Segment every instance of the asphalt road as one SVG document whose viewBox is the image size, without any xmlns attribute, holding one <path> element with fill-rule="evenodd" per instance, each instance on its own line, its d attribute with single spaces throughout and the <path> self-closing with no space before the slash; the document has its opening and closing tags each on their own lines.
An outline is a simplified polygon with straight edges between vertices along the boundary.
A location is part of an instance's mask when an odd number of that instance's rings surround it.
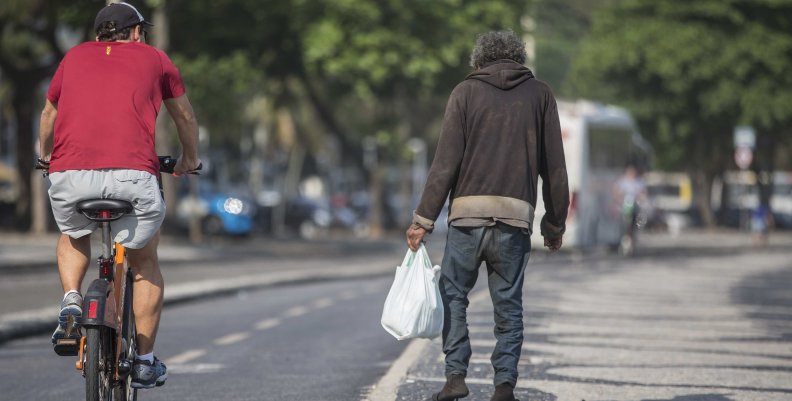
<svg viewBox="0 0 792 401">
<path fill-rule="evenodd" d="M 525 338 L 516 395 L 523 401 L 789 401 L 792 394 L 792 235 L 774 237 L 770 248 L 751 249 L 749 237 L 735 233 L 701 235 L 696 233 L 681 237 L 647 237 L 637 257 L 625 259 L 608 255 L 568 253 L 550 256 L 537 251 L 528 266 L 525 290 Z M 167 306 L 156 350 L 169 367 L 172 376 L 164 387 L 139 393 L 141 400 L 228 400 L 425 401 L 444 381 L 440 341 L 396 342 L 378 325 L 382 306 L 391 281 L 390 268 L 400 261 L 404 251 L 393 252 L 352 259 L 341 255 L 301 260 L 291 258 L 237 264 L 240 272 L 273 269 L 278 272 L 305 271 L 315 275 L 330 268 L 354 267 L 360 272 L 377 267 L 378 277 L 323 280 L 273 287 Z M 0 344 L 0 399 L 60 400 L 82 398 L 84 381 L 74 368 L 74 358 L 58 358 L 52 351 L 47 334 Z M 494 344 L 492 309 L 482 275 L 471 299 L 469 324 L 474 352 L 467 380 L 472 393 L 466 400 L 489 400 L 493 372 L 488 358 Z M 209 262 L 169 271 L 171 282 L 208 275 L 229 267 Z M 17 276 L 7 290 L 24 291 L 25 277 Z M 434 241 L 430 253 L 439 263 L 441 241 Z"/>
<path fill-rule="evenodd" d="M 165 310 L 155 351 L 169 367 L 169 380 L 164 387 L 139 392 L 139 400 L 299 400 L 346 401 L 362 399 L 406 346 L 387 335 L 379 324 L 382 305 L 390 283 L 390 278 L 335 281 L 278 287 L 172 306 Z M 5 343 L 0 349 L 0 391 L 4 400 L 50 400 L 79 399 L 84 396 L 84 381 L 74 366 L 75 357 L 57 357 L 52 350 L 47 335 Z"/>
</svg>

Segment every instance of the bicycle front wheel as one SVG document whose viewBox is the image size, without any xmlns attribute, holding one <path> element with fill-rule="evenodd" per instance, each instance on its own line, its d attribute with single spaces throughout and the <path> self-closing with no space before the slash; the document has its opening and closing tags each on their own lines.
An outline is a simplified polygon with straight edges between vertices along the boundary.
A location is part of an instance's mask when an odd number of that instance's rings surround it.
<svg viewBox="0 0 792 401">
<path fill-rule="evenodd" d="M 112 401 L 112 376 L 113 372 L 112 363 L 114 359 L 111 343 L 112 340 L 109 329 L 102 326 L 88 326 L 86 331 L 85 370 L 84 370 L 86 382 L 86 401 Z"/>
</svg>

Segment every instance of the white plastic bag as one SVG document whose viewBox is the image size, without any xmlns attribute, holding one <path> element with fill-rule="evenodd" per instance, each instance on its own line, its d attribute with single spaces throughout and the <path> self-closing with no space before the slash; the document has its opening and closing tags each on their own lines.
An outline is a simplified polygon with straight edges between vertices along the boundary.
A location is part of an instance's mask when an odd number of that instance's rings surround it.
<svg viewBox="0 0 792 401">
<path fill-rule="evenodd" d="M 443 307 L 438 284 L 440 273 L 440 266 L 432 266 L 425 248 L 422 243 L 417 252 L 408 250 L 401 265 L 397 267 L 394 281 L 387 296 L 382 314 L 381 323 L 384 329 L 398 340 L 402 340 L 414 338 L 434 338 L 441 334 L 443 326 Z"/>
</svg>

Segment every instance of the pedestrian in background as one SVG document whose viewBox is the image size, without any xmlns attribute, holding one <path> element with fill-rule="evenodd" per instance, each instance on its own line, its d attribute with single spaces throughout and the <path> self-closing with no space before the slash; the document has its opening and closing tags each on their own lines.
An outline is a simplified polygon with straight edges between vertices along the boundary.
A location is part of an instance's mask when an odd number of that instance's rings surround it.
<svg viewBox="0 0 792 401">
<path fill-rule="evenodd" d="M 465 397 L 470 393 L 464 381 L 472 351 L 466 321 L 469 293 L 476 282 L 481 261 L 486 264 L 490 294 L 494 305 L 496 345 L 491 358 L 495 373 L 493 401 L 513 400 L 523 339 L 523 320 L 522 293 L 525 267 L 531 250 L 530 238 L 538 190 L 538 176 L 542 177 L 546 213 L 540 225 L 545 246 L 554 251 L 561 247 L 569 200 L 566 169 L 556 102 L 549 86 L 535 78 L 530 70 L 523 65 L 526 60 L 525 44 L 511 30 L 479 34 L 471 55 L 471 65 L 475 70 L 453 89 L 447 104 L 438 145 L 422 196 L 406 234 L 409 247 L 416 251 L 426 233 L 431 231 L 450 193 L 449 228 L 439 284 L 445 309 L 445 318 L 442 336 L 447 381 L 441 391 L 432 396 L 433 400 L 446 401 Z"/>
</svg>

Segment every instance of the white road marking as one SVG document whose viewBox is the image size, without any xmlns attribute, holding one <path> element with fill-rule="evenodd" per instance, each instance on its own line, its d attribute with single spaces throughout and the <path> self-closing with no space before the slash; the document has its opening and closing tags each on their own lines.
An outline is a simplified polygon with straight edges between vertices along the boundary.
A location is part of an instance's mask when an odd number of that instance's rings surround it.
<svg viewBox="0 0 792 401">
<path fill-rule="evenodd" d="M 177 374 L 195 374 L 210 373 L 214 373 L 221 370 L 225 366 L 221 364 L 168 364 L 168 373 Z"/>
<path fill-rule="evenodd" d="M 404 382 L 407 375 L 407 371 L 424 352 L 424 349 L 432 342 L 424 339 L 417 339 L 411 341 L 407 347 L 387 372 L 378 382 L 365 399 L 369 401 L 396 401 L 399 386 Z"/>
<path fill-rule="evenodd" d="M 233 333 L 219 338 L 214 341 L 214 344 L 219 345 L 228 345 L 242 341 L 246 339 L 250 336 L 250 332 L 239 332 L 237 333 Z"/>
<path fill-rule="evenodd" d="M 334 301 L 330 298 L 321 298 L 312 303 L 312 307 L 316 309 L 320 309 L 328 307 L 334 304 Z"/>
<path fill-rule="evenodd" d="M 307 308 L 303 306 L 296 306 L 286 311 L 284 314 L 285 317 L 297 317 L 305 314 L 308 312 L 308 308 Z"/>
<path fill-rule="evenodd" d="M 355 298 L 359 295 L 356 291 L 352 290 L 346 290 L 348 291 L 341 292 L 338 297 L 339 299 L 344 300 L 350 300 Z"/>
<path fill-rule="evenodd" d="M 407 372 L 424 353 L 427 346 L 440 347 L 439 339 L 432 340 L 416 339 L 411 341 L 398 359 L 393 364 L 387 372 L 372 389 L 365 399 L 368 401 L 395 401 L 399 388 L 403 383 L 412 381 L 417 379 L 406 375 Z M 487 291 L 483 290 L 470 295 L 471 303 L 476 302 L 489 296 Z M 434 378 L 420 378 L 416 380 L 425 380 L 434 381 Z M 442 353 L 439 358 L 442 360 Z M 442 378 L 443 383 L 446 378 Z"/>
<path fill-rule="evenodd" d="M 190 361 L 205 355 L 207 351 L 203 349 L 193 349 L 177 355 L 166 360 L 166 365 L 170 368 L 171 365 L 175 365 L 184 364 Z"/>
<path fill-rule="evenodd" d="M 258 330 L 266 330 L 277 326 L 281 324 L 281 319 L 275 318 L 271 318 L 262 321 L 256 324 L 255 328 Z"/>
</svg>

